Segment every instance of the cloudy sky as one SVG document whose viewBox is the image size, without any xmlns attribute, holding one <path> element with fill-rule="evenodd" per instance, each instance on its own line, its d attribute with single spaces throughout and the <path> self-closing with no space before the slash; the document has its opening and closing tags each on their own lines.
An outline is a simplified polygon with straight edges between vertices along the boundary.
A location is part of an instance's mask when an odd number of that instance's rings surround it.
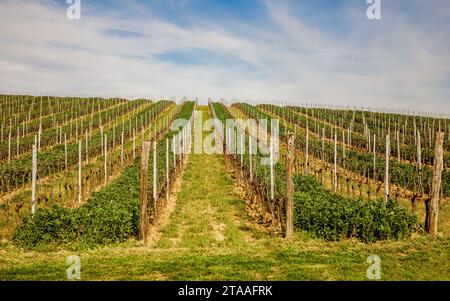
<svg viewBox="0 0 450 301">
<path fill-rule="evenodd" d="M 450 113 L 450 0 L 381 0 L 381 20 L 369 20 L 366 15 L 368 5 L 365 0 L 168 0 L 81 0 L 81 20 L 69 20 L 66 15 L 68 5 L 65 0 L 0 0 L 0 90 L 12 92 L 74 94 L 80 95 L 97 94 L 128 96 L 160 96 L 215 97 L 294 102 L 398 108 Z"/>
</svg>

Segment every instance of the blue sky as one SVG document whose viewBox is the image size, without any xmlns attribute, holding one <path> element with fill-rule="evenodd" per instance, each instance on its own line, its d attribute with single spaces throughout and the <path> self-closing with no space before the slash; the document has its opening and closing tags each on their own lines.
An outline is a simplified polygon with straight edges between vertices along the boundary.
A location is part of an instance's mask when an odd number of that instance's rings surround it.
<svg viewBox="0 0 450 301">
<path fill-rule="evenodd" d="M 287 102 L 380 107 L 449 113 L 450 93 L 450 1 L 442 0 L 381 0 L 382 20 L 368 20 L 366 16 L 367 0 L 152 0 L 145 1 L 123 0 L 81 0 L 81 20 L 69 20 L 66 16 L 66 0 L 0 0 L 0 70 L 0 90 L 14 92 L 124 96 L 186 97 L 265 100 L 274 100 Z"/>
</svg>

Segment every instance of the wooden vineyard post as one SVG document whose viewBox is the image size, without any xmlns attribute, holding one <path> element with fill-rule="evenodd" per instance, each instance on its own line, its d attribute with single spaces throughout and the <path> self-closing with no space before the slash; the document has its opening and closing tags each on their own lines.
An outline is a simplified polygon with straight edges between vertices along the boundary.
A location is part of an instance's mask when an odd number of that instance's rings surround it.
<svg viewBox="0 0 450 301">
<path fill-rule="evenodd" d="M 270 141 L 270 185 L 271 199 L 273 202 L 274 198 L 274 176 L 273 151 L 273 142 L 271 138 Z"/>
<path fill-rule="evenodd" d="M 182 161 L 182 144 L 181 133 L 180 131 L 177 135 L 178 139 L 177 144 L 178 160 L 178 165 L 180 165 Z"/>
<path fill-rule="evenodd" d="M 101 154 L 104 155 L 104 146 L 103 131 L 103 127 L 104 126 L 100 125 L 100 129 L 101 143 L 100 145 L 101 149 Z"/>
<path fill-rule="evenodd" d="M 373 137 L 373 180 L 376 181 L 376 134 L 374 134 Z"/>
<path fill-rule="evenodd" d="M 398 162 L 400 163 L 401 158 L 400 151 L 400 135 L 399 131 L 396 132 L 397 136 L 397 152 Z"/>
<path fill-rule="evenodd" d="M 325 185 L 325 175 L 326 171 L 325 170 L 326 166 L 325 159 L 325 127 L 322 127 L 322 136 L 321 138 L 322 146 L 321 161 L 322 159 L 321 169 L 321 173 L 320 178 L 321 176 L 321 181 L 322 185 Z"/>
<path fill-rule="evenodd" d="M 78 204 L 81 204 L 82 186 L 82 148 L 82 143 L 80 139 L 79 144 L 79 154 L 78 178 Z"/>
<path fill-rule="evenodd" d="M 334 191 L 336 194 L 337 188 L 337 135 L 335 131 L 334 136 L 334 172 L 333 179 Z"/>
<path fill-rule="evenodd" d="M 133 129 L 133 140 L 132 145 L 133 143 L 132 147 L 133 159 L 134 161 L 136 156 L 135 151 L 136 147 L 135 138 L 135 129 Z"/>
<path fill-rule="evenodd" d="M 116 121 L 114 122 L 113 133 L 113 139 L 112 140 L 113 144 L 112 149 L 116 148 L 115 147 L 115 135 Z"/>
<path fill-rule="evenodd" d="M 19 144 L 20 140 L 19 139 L 20 137 L 19 138 L 20 133 L 19 130 L 20 132 L 20 127 L 18 127 L 17 130 L 16 145 L 16 156 L 19 156 L 19 148 L 20 142 Z"/>
<path fill-rule="evenodd" d="M 157 158 L 157 152 L 156 154 L 157 145 L 155 140 L 153 143 L 153 190 L 154 210 L 154 216 L 155 221 L 157 221 L 158 213 L 159 207 L 158 209 L 157 202 L 157 183 L 156 179 L 157 173 L 157 166 L 156 162 Z"/>
<path fill-rule="evenodd" d="M 183 154 L 182 159 L 183 157 L 183 162 L 184 162 L 187 152 L 187 128 L 185 125 L 183 128 L 182 134 L 183 132 Z"/>
<path fill-rule="evenodd" d="M 121 165 L 123 165 L 124 157 L 124 133 L 122 129 L 121 136 Z"/>
<path fill-rule="evenodd" d="M 228 134 L 227 130 L 226 121 L 225 123 L 221 124 L 223 125 L 222 136 L 223 134 L 222 144 L 223 142 L 222 148 L 222 152 L 226 157 L 228 146 Z M 195 124 L 194 125 L 195 127 Z"/>
<path fill-rule="evenodd" d="M 306 129 L 306 142 L 305 159 L 305 174 L 308 175 L 309 173 L 309 128 L 307 124 Z"/>
<path fill-rule="evenodd" d="M 432 148 L 432 136 L 431 127 L 430 129 L 429 125 L 428 123 L 429 136 L 428 134 L 429 148 Z"/>
<path fill-rule="evenodd" d="M 8 145 L 8 164 L 10 163 L 11 159 L 11 128 L 9 132 Z"/>
<path fill-rule="evenodd" d="M 179 157 L 179 161 L 180 165 L 182 164 L 183 160 L 185 146 L 184 145 L 184 126 L 181 131 L 179 133 L 179 152 L 180 156 Z"/>
<path fill-rule="evenodd" d="M 245 151 L 244 140 L 244 134 L 242 130 L 240 137 L 240 167 L 241 179 L 243 176 L 243 156 Z"/>
<path fill-rule="evenodd" d="M 169 179 L 169 141 L 166 137 L 166 200 L 168 203 L 169 197 L 169 190 L 170 186 Z"/>
<path fill-rule="evenodd" d="M 185 125 L 184 128 L 184 156 L 185 158 L 188 153 L 189 152 L 188 137 L 187 125 Z"/>
<path fill-rule="evenodd" d="M 88 130 L 86 128 L 86 136 L 85 134 L 86 138 L 85 144 L 86 150 L 86 164 L 90 163 L 89 162 L 89 144 L 88 142 L 89 138 L 88 134 Z"/>
<path fill-rule="evenodd" d="M 347 134 L 347 143 L 349 146 L 350 148 L 351 146 L 351 130 L 349 126 Z M 370 130 L 369 132 L 369 137 L 370 135 Z M 370 138 L 369 140 L 369 145 L 370 143 Z"/>
<path fill-rule="evenodd" d="M 39 124 L 38 137 L 38 151 L 40 151 L 40 144 L 42 132 L 42 123 Z"/>
<path fill-rule="evenodd" d="M 238 147 L 237 140 L 238 142 L 237 133 L 237 129 L 234 129 L 233 132 L 234 134 L 232 138 L 233 148 L 233 153 L 234 161 L 235 165 L 237 165 L 237 161 Z"/>
<path fill-rule="evenodd" d="M 145 141 L 144 128 L 143 126 L 141 129 L 141 140 L 144 141 Z M 141 149 L 143 148 L 143 144 L 142 142 Z"/>
<path fill-rule="evenodd" d="M 343 129 L 342 134 L 342 146 L 343 150 L 342 155 L 343 167 L 345 170 L 345 159 L 346 155 L 345 144 L 345 132 Z M 370 140 L 369 138 L 369 142 L 370 144 Z"/>
<path fill-rule="evenodd" d="M 253 183 L 253 161 L 252 154 L 253 156 L 252 149 L 252 138 L 250 134 L 249 137 L 249 167 L 250 179 L 250 183 Z"/>
<path fill-rule="evenodd" d="M 405 142 L 405 133 L 406 123 L 402 125 L 402 144 L 406 143 Z"/>
<path fill-rule="evenodd" d="M 386 136 L 386 145 L 385 170 L 385 201 L 387 202 L 389 198 L 389 164 L 390 146 L 390 138 L 389 134 L 387 135 Z"/>
<path fill-rule="evenodd" d="M 67 150 L 67 135 L 65 132 L 64 137 L 64 143 L 65 159 L 65 169 L 67 173 L 68 170 L 68 165 Z"/>
<path fill-rule="evenodd" d="M 229 130 L 226 124 L 224 126 L 225 131 L 224 132 L 224 153 L 225 155 L 229 154 L 229 147 L 230 149 L 229 140 Z"/>
<path fill-rule="evenodd" d="M 31 212 L 33 216 L 35 214 L 35 210 L 36 190 L 37 170 L 37 145 L 35 144 L 33 144 L 32 149 L 32 191 L 31 208 Z"/>
<path fill-rule="evenodd" d="M 431 203 L 427 207 L 428 211 L 426 215 L 427 218 L 426 223 L 426 227 L 427 233 L 436 236 L 438 231 L 438 212 L 440 200 L 441 181 L 443 165 L 443 147 L 444 133 L 438 132 L 437 134 L 436 132 L 434 161 L 433 172 L 433 177 L 432 188 Z"/>
<path fill-rule="evenodd" d="M 172 139 L 172 146 L 173 160 L 174 170 L 176 171 L 177 166 L 176 165 L 176 157 L 175 144 L 175 140 L 177 136 L 173 136 Z"/>
<path fill-rule="evenodd" d="M 417 146 L 417 130 L 416 123 L 416 119 L 415 116 L 413 120 L 414 136 L 414 141 Z"/>
<path fill-rule="evenodd" d="M 325 157 L 324 158 L 325 153 L 325 127 L 323 127 L 322 130 L 322 151 L 321 158 L 324 163 Z"/>
<path fill-rule="evenodd" d="M 148 183 L 147 179 L 148 173 L 148 164 L 149 160 L 150 142 L 145 142 L 144 140 L 143 144 L 141 161 L 140 174 L 140 204 L 139 227 L 139 240 L 144 240 L 144 244 L 147 240 L 148 220 L 148 202 L 147 193 Z"/>
<path fill-rule="evenodd" d="M 107 134 L 105 134 L 104 139 L 104 179 L 106 185 L 108 177 L 107 170 Z"/>
<path fill-rule="evenodd" d="M 292 133 L 288 133 L 288 151 L 287 155 L 286 178 L 286 232 L 285 237 L 288 238 L 292 237 L 293 233 L 293 182 L 292 175 L 293 155 L 294 137 Z"/>
<path fill-rule="evenodd" d="M 419 178 L 419 193 L 423 194 L 423 185 L 422 172 L 422 168 L 421 149 L 421 140 L 420 131 L 418 131 L 417 134 L 417 159 Z"/>
</svg>

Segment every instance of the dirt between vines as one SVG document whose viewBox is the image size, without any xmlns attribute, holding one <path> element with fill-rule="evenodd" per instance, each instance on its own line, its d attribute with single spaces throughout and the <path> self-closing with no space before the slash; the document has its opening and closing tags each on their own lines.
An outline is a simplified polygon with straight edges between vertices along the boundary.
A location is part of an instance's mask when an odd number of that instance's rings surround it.
<svg viewBox="0 0 450 301">
<path fill-rule="evenodd" d="M 279 229 L 273 223 L 270 216 L 262 216 L 262 210 L 259 205 L 253 202 L 244 186 L 244 184 L 237 180 L 238 176 L 236 173 L 238 172 L 226 158 L 225 160 L 226 169 L 232 177 L 234 184 L 233 186 L 236 194 L 245 201 L 245 209 L 248 215 L 252 221 L 252 226 L 257 230 L 264 233 L 272 235 L 276 235 L 281 233 Z"/>
</svg>

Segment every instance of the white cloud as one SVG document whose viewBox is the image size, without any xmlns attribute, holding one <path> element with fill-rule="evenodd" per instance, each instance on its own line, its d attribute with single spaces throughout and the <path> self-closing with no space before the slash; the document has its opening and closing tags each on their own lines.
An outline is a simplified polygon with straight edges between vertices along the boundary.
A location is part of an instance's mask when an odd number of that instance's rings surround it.
<svg viewBox="0 0 450 301">
<path fill-rule="evenodd" d="M 148 8 L 134 1 L 128 2 L 137 14 L 134 18 L 125 18 L 118 12 L 107 10 L 101 15 L 93 11 L 83 14 L 80 22 L 66 19 L 64 10 L 56 5 L 37 1 L 2 1 L 0 6 L 0 89 L 19 92 L 94 93 L 119 94 L 178 95 L 233 98 L 272 99 L 372 106 L 396 106 L 420 110 L 448 111 L 449 89 L 444 83 L 450 76 L 449 38 L 440 31 L 425 32 L 411 20 L 400 17 L 374 24 L 366 20 L 351 8 L 344 17 L 349 23 L 358 24 L 347 31 L 345 38 L 312 25 L 293 15 L 287 3 L 268 1 L 266 6 L 270 19 L 263 28 L 236 21 L 232 29 L 218 23 L 203 21 L 187 28 L 154 16 Z M 199 51 L 233 59 L 246 65 L 228 64 L 227 59 L 221 64 L 195 64 L 189 65 L 159 60 L 156 55 L 182 51 Z M 121 32 L 131 31 L 135 33 L 123 38 Z"/>
</svg>

